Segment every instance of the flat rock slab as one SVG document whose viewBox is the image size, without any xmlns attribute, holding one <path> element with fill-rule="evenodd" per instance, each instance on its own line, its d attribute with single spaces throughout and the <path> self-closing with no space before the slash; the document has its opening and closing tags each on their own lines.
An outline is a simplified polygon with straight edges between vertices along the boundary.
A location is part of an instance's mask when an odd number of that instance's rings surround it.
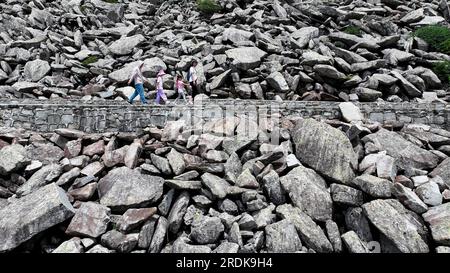
<svg viewBox="0 0 450 273">
<path fill-rule="evenodd" d="M 165 180 L 165 184 L 171 188 L 179 190 L 198 190 L 202 188 L 202 184 L 201 181 L 193 181 L 173 180 Z"/>
<path fill-rule="evenodd" d="M 450 246 L 450 203 L 445 203 L 447 204 L 440 205 L 432 208 L 422 215 L 425 221 L 429 224 L 431 231 L 432 236 L 434 241 L 439 244 Z"/>
<path fill-rule="evenodd" d="M 96 238 L 104 234 L 107 230 L 108 224 L 110 221 L 110 209 L 105 206 L 92 202 L 87 202 L 82 204 L 80 208 L 77 211 L 66 231 L 66 233 L 75 236 L 79 236 Z"/>
<path fill-rule="evenodd" d="M 239 69 L 246 70 L 256 68 L 260 64 L 262 59 L 268 54 L 256 47 L 242 47 L 240 48 L 230 49 L 225 52 L 228 58 L 233 59 Z"/>
<path fill-rule="evenodd" d="M 412 167 L 419 169 L 427 169 L 436 167 L 439 162 L 439 157 L 430 151 L 424 149 L 408 141 L 395 132 L 393 132 L 383 129 L 381 129 L 376 133 L 365 136 L 362 140 L 366 143 L 371 142 L 381 151 L 386 151 L 387 154 L 395 158 L 398 166 L 405 169 Z"/>
<path fill-rule="evenodd" d="M 164 181 L 162 178 L 143 174 L 136 170 L 129 169 L 128 167 L 121 167 L 112 170 L 105 176 L 99 180 L 98 187 L 98 191 L 101 204 L 109 207 L 113 210 L 121 210 L 134 207 L 138 207 L 152 204 L 159 200 L 163 193 L 163 185 Z"/>
<path fill-rule="evenodd" d="M 0 252 L 11 250 L 28 240 L 37 234 L 50 228 L 68 219 L 73 216 L 75 212 L 66 195 L 63 189 L 53 183 L 39 189 L 32 193 L 22 198 L 13 201 L 7 206 L 0 210 Z"/>
<path fill-rule="evenodd" d="M 363 212 L 374 226 L 384 235 L 385 235 L 400 252 L 405 253 L 429 253 L 429 247 L 419 234 L 417 227 L 404 216 L 393 206 L 385 200 L 378 199 L 370 202 L 363 205 Z"/>
</svg>

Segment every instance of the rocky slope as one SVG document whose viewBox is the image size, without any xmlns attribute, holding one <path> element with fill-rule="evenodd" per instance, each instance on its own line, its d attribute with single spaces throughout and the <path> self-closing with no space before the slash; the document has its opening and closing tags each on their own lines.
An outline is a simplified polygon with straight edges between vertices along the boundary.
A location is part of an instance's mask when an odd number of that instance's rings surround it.
<svg viewBox="0 0 450 273">
<path fill-rule="evenodd" d="M 418 124 L 407 125 L 394 131 L 383 128 L 379 124 L 361 119 L 358 109 L 349 102 L 340 105 L 344 121 L 333 120 L 321 121 L 296 117 L 284 118 L 278 123 L 259 123 L 244 118 L 230 117 L 188 127 L 183 120 L 169 122 L 164 128 L 147 128 L 142 134 L 120 133 L 88 134 L 70 129 L 58 129 L 54 133 L 40 134 L 15 129 L 1 128 L 0 136 L 0 252 L 46 252 L 63 253 L 158 252 L 170 253 L 189 252 L 245 252 L 352 252 L 356 253 L 375 252 L 450 252 L 450 132 Z"/>
<path fill-rule="evenodd" d="M 302 1 L 231 0 L 221 1 L 222 11 L 211 16 L 199 14 L 194 1 L 181 0 L 159 1 L 140 1 L 118 0 L 116 4 L 98 0 L 29 1 L 7 0 L 0 3 L 0 98 L 35 97 L 46 99 L 70 98 L 97 99 L 124 99 L 134 90 L 125 83 L 137 60 L 144 60 L 147 65 L 145 73 L 153 82 L 157 70 L 162 67 L 170 73 L 165 78 L 165 87 L 170 97 L 174 96 L 173 77 L 176 73 L 185 73 L 192 58 L 200 60 L 198 70 L 203 90 L 209 95 L 221 98 L 308 100 L 365 101 L 387 100 L 392 101 L 444 101 L 449 99 L 447 87 L 431 69 L 434 63 L 450 59 L 448 55 L 430 51 L 430 45 L 410 34 L 420 26 L 439 24 L 448 25 L 450 15 L 447 0 L 419 1 L 389 0 Z M 150 97 L 154 96 L 154 83 L 146 85 Z"/>
</svg>

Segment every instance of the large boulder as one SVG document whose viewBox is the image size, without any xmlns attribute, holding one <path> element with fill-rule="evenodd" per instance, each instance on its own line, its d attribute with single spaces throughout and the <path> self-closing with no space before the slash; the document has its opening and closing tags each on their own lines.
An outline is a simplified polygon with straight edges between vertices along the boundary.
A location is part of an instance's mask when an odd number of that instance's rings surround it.
<svg viewBox="0 0 450 273">
<path fill-rule="evenodd" d="M 363 205 L 363 211 L 371 223 L 385 236 L 386 236 L 399 251 L 405 253 L 425 253 L 429 252 L 428 246 L 424 240 L 420 235 L 416 226 L 410 222 L 410 220 L 406 217 L 386 200 L 377 199 Z"/>
<path fill-rule="evenodd" d="M 39 233 L 48 229 L 68 219 L 74 215 L 74 209 L 70 203 L 63 189 L 52 183 L 22 198 L 14 200 L 7 206 L 0 210 L 0 252 L 11 250 L 28 240 Z"/>
<path fill-rule="evenodd" d="M 14 89 L 21 93 L 28 93 L 33 91 L 34 90 L 42 90 L 44 87 L 44 85 L 40 83 L 31 82 L 27 81 L 19 81 L 15 83 L 12 86 Z"/>
<path fill-rule="evenodd" d="M 115 41 L 109 46 L 109 50 L 115 55 L 127 55 L 133 52 L 134 49 L 141 44 L 146 40 L 144 36 L 140 34 L 128 37 L 123 37 L 116 41 Z"/>
<path fill-rule="evenodd" d="M 332 213 L 333 203 L 328 189 L 325 180 L 317 174 L 314 170 L 299 166 L 294 169 L 284 176 L 279 179 L 284 189 L 289 195 L 294 205 L 299 208 L 307 214 L 314 220 L 319 221 L 324 221 L 332 219 Z"/>
<path fill-rule="evenodd" d="M 169 226 L 168 227 L 170 232 L 174 233 L 174 234 L 178 233 L 179 230 L 182 224 L 184 215 L 185 215 L 190 200 L 190 196 L 188 192 L 184 191 L 178 197 L 175 201 L 171 209 L 170 213 L 168 217 Z"/>
<path fill-rule="evenodd" d="M 107 228 L 110 221 L 110 209 L 105 206 L 92 202 L 87 202 L 82 204 L 80 208 L 77 210 L 75 215 L 72 219 L 66 231 L 67 234 L 74 236 L 85 236 L 95 238 L 99 237 L 107 231 Z"/>
<path fill-rule="evenodd" d="M 58 164 L 51 164 L 43 167 L 37 171 L 22 185 L 17 189 L 16 193 L 20 195 L 25 195 L 30 193 L 43 186 L 47 185 L 55 180 L 61 175 L 62 171 L 62 167 Z"/>
<path fill-rule="evenodd" d="M 22 145 L 18 144 L 14 144 L 6 146 L 0 150 L 0 175 L 6 175 L 19 169 L 23 168 L 31 162 L 27 155 L 26 149 Z"/>
<path fill-rule="evenodd" d="M 143 76 L 147 77 L 151 77 L 156 76 L 159 70 L 162 69 L 166 70 L 167 68 L 166 64 L 158 57 L 146 59 L 144 61 L 144 66 L 142 72 Z M 124 83 L 128 81 L 134 68 L 138 66 L 140 62 L 136 61 L 137 62 L 132 62 L 125 65 L 121 68 L 112 72 L 107 76 L 112 80 L 120 83 Z"/>
<path fill-rule="evenodd" d="M 318 64 L 314 66 L 314 71 L 318 74 L 323 77 L 332 79 L 337 80 L 343 81 L 347 79 L 347 76 L 343 73 L 337 70 L 334 66 L 322 64 Z"/>
<path fill-rule="evenodd" d="M 284 77 L 280 72 L 274 72 L 267 77 L 267 82 L 274 88 L 276 92 L 284 93 L 289 91 L 290 90 L 285 78 Z"/>
<path fill-rule="evenodd" d="M 263 58 L 268 54 L 257 47 L 242 47 L 228 50 L 224 53 L 228 56 L 227 57 L 234 60 L 234 63 L 239 69 L 244 70 L 252 69 L 258 67 L 261 62 L 262 58 Z"/>
<path fill-rule="evenodd" d="M 304 164 L 310 167 L 326 178 L 339 183 L 349 184 L 355 176 L 354 171 L 357 167 L 358 159 L 348 138 L 343 132 L 328 125 L 311 119 L 306 119 L 298 122 L 292 133 L 293 139 L 295 146 L 297 158 Z"/>
<path fill-rule="evenodd" d="M 121 167 L 112 170 L 105 176 L 99 180 L 98 187 L 98 191 L 101 204 L 109 207 L 114 210 L 122 210 L 133 207 L 139 207 L 152 204 L 159 200 L 163 193 L 163 185 L 164 181 L 162 178 L 143 174 L 133 168 L 133 170 L 126 167 Z"/>
<path fill-rule="evenodd" d="M 318 28 L 316 27 L 304 27 L 295 31 L 291 34 L 291 38 L 295 40 L 295 44 L 300 48 L 302 48 L 306 47 L 309 43 L 311 39 L 318 37 L 320 33 Z"/>
<path fill-rule="evenodd" d="M 429 174 L 434 177 L 439 176 L 443 179 L 447 186 L 448 187 L 450 188 L 450 158 L 448 158 L 442 162 Z"/>
<path fill-rule="evenodd" d="M 190 237 L 191 236 L 192 240 L 200 244 L 206 244 L 218 242 L 217 241 L 224 231 L 224 227 L 219 217 L 206 217 L 206 216 L 193 223 Z"/>
<path fill-rule="evenodd" d="M 302 245 L 299 237 L 294 225 L 290 221 L 285 219 L 276 223 L 269 225 L 265 227 L 266 241 L 266 245 L 268 252 L 281 253 L 290 253 L 295 252 L 301 250 Z"/>
<path fill-rule="evenodd" d="M 428 209 L 427 205 L 410 189 L 406 187 L 399 183 L 395 183 L 394 187 L 393 188 L 393 193 L 396 198 L 407 208 L 417 213 L 421 214 L 427 211 Z"/>
<path fill-rule="evenodd" d="M 60 148 L 57 146 L 50 143 L 33 143 L 30 145 L 26 146 L 27 153 L 28 157 L 41 162 L 44 164 L 49 164 L 58 162 L 58 161 L 64 157 L 64 151 Z"/>
<path fill-rule="evenodd" d="M 204 186 L 210 190 L 213 196 L 217 198 L 222 199 L 227 195 L 231 186 L 227 181 L 215 175 L 208 173 L 204 173 L 201 177 L 202 182 Z"/>
<path fill-rule="evenodd" d="M 247 31 L 238 29 L 232 27 L 224 30 L 222 34 L 223 38 L 223 41 L 229 41 L 236 44 L 242 42 L 246 42 L 250 40 L 255 35 L 251 32 Z"/>
<path fill-rule="evenodd" d="M 32 82 L 36 82 L 40 80 L 44 77 L 50 72 L 51 68 L 48 62 L 43 60 L 38 59 L 36 60 L 30 61 L 25 64 L 24 70 L 24 74 L 25 78 L 32 81 Z"/>
<path fill-rule="evenodd" d="M 283 204 L 285 205 L 278 206 L 276 210 L 277 214 L 283 219 L 289 220 L 295 227 L 301 239 L 306 245 L 308 247 L 319 253 L 328 253 L 333 251 L 333 247 L 322 229 L 306 214 L 299 209 L 288 204 Z"/>
<path fill-rule="evenodd" d="M 438 244 L 450 246 L 450 203 L 446 203 L 432 208 L 422 215 L 425 221 L 429 224 L 433 240 Z"/>
<path fill-rule="evenodd" d="M 412 168 L 423 169 L 428 169 L 436 167 L 439 162 L 439 157 L 430 151 L 426 150 L 403 138 L 398 133 L 382 129 L 375 133 L 365 136 L 362 140 L 365 144 L 372 143 L 380 151 L 386 151 L 387 154 L 395 158 L 398 166 L 404 169 Z"/>
</svg>

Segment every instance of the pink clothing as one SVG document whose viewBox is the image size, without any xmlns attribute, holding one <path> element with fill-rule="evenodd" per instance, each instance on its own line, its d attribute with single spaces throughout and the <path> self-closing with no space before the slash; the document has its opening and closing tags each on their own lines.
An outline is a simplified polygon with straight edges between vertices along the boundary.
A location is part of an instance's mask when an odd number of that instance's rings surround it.
<svg viewBox="0 0 450 273">
<path fill-rule="evenodd" d="M 184 82 L 181 80 L 177 80 L 176 85 L 177 90 L 179 91 L 183 91 L 184 89 Z"/>
</svg>

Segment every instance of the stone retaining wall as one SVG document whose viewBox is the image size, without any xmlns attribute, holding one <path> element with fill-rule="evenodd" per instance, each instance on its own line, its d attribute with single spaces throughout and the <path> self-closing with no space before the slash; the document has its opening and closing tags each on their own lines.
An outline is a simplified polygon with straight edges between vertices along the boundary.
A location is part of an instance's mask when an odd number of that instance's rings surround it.
<svg viewBox="0 0 450 273">
<path fill-rule="evenodd" d="M 44 101 L 34 100 L 17 100 L 13 101 L 0 101 L 0 127 L 12 127 L 29 129 L 34 131 L 43 132 L 51 131 L 57 128 L 73 128 L 89 132 L 100 132 L 113 131 L 132 132 L 152 125 L 163 126 L 168 120 L 176 120 L 183 117 L 192 124 L 199 121 L 237 114 L 239 116 L 245 115 L 254 117 L 260 120 L 274 113 L 280 113 L 280 115 L 298 115 L 304 117 L 320 116 L 327 119 L 340 118 L 339 103 L 333 102 L 286 102 L 238 100 L 209 100 L 203 104 L 197 104 L 190 106 L 157 106 L 153 105 L 143 106 L 137 104 L 132 106 L 124 102 L 110 101 L 92 101 L 86 102 L 78 100 Z M 408 123 L 422 123 L 443 128 L 450 129 L 450 105 L 440 104 L 392 103 L 359 103 L 358 105 L 366 118 L 383 123 L 391 123 L 397 121 Z"/>
</svg>

